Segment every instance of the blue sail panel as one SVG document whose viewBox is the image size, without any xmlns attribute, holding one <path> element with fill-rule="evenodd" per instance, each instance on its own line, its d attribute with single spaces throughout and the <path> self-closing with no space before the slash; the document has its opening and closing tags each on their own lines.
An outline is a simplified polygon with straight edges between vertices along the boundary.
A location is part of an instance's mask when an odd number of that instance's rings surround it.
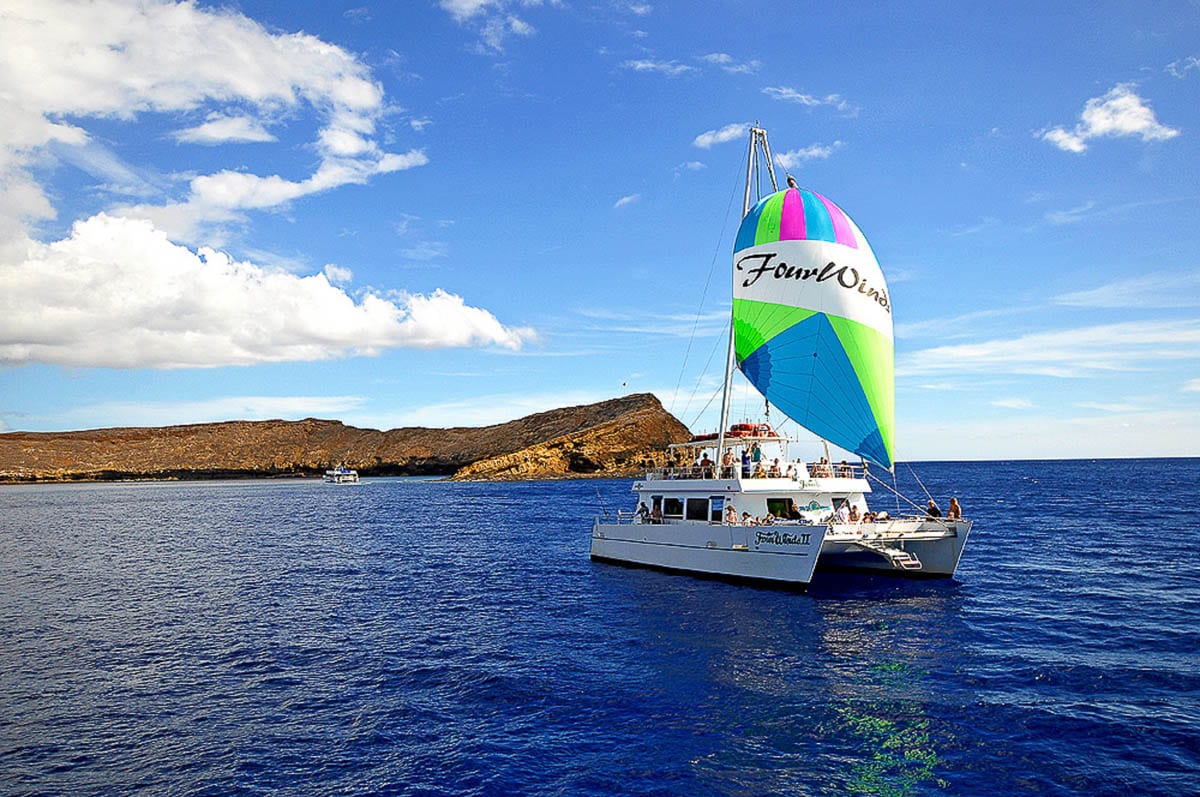
<svg viewBox="0 0 1200 797">
<path fill-rule="evenodd" d="M 781 411 L 806 428 L 836 445 L 886 467 L 892 467 L 891 458 L 861 381 L 839 337 L 825 314 L 818 313 L 773 337 L 741 361 L 740 368 L 752 384 Z"/>
</svg>

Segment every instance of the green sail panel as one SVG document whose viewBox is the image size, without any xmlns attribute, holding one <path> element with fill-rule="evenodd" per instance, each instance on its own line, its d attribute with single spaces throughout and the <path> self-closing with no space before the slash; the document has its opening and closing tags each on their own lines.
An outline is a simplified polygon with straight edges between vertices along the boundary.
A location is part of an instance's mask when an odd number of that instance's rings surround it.
<svg viewBox="0 0 1200 797">
<path fill-rule="evenodd" d="M 875 330 L 851 320 L 757 302 L 735 301 L 735 347 L 739 367 L 754 386 L 779 409 L 805 427 L 832 443 L 889 468 L 892 464 L 894 431 L 894 383 L 892 342 Z"/>
<path fill-rule="evenodd" d="M 885 447 L 890 456 L 894 449 L 895 406 L 894 345 L 892 340 L 871 327 L 843 318 L 829 317 L 829 321 L 836 332 L 856 373 L 873 413 Z"/>
</svg>

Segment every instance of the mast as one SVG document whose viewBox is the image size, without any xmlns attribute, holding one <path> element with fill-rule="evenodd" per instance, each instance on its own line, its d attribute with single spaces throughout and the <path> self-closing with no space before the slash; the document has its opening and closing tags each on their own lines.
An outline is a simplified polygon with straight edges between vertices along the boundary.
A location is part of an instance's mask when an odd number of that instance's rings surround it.
<svg viewBox="0 0 1200 797">
<path fill-rule="evenodd" d="M 750 141 L 747 162 L 742 218 L 744 219 L 752 206 L 751 195 L 756 176 L 761 176 L 762 164 L 760 157 L 765 160 L 766 168 L 773 191 L 778 190 L 765 129 L 759 128 L 757 122 L 749 129 Z M 724 377 L 716 459 L 719 475 L 725 447 L 725 437 L 728 426 L 732 378 L 736 360 L 733 312 L 731 303 L 728 352 Z"/>
</svg>

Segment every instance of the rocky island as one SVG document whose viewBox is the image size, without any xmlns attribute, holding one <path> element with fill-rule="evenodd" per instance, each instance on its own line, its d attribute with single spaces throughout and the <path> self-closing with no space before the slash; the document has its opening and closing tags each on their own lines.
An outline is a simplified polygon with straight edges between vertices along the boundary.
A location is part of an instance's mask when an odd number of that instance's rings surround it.
<svg viewBox="0 0 1200 797">
<path fill-rule="evenodd" d="M 661 459 L 667 445 L 688 439 L 689 431 L 650 394 L 635 394 L 594 404 L 558 409 L 487 427 L 360 429 L 330 419 L 235 421 L 162 427 L 135 427 L 47 433 L 11 432 L 0 434 L 0 482 L 83 481 L 139 479 L 204 479 L 319 475 L 338 464 L 356 469 L 363 476 L 435 475 L 464 480 L 514 480 L 640 475 L 648 459 Z"/>
</svg>

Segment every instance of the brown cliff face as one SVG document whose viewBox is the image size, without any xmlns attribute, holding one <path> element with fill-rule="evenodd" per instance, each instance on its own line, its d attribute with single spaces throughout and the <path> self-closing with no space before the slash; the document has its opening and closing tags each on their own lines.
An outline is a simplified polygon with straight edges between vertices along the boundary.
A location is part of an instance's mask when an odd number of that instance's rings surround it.
<svg viewBox="0 0 1200 797">
<path fill-rule="evenodd" d="M 58 433 L 0 433 L 0 481 L 48 481 L 156 478 L 203 478 L 314 475 L 341 463 L 366 475 L 444 475 L 462 479 L 532 479 L 638 475 L 646 458 L 660 457 L 666 445 L 688 439 L 688 430 L 650 394 L 636 394 L 591 405 L 558 409 L 490 427 L 435 429 L 415 427 L 382 431 L 349 427 L 337 421 L 310 419 L 299 421 L 241 421 L 153 428 L 120 428 Z"/>
</svg>

